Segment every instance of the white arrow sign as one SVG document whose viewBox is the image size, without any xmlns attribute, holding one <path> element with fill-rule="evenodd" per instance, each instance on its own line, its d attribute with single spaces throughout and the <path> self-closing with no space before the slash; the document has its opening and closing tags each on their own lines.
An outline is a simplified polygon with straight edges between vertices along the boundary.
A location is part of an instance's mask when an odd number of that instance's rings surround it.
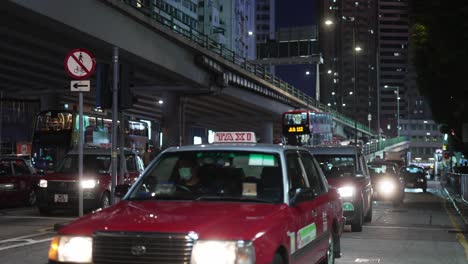
<svg viewBox="0 0 468 264">
<path fill-rule="evenodd" d="M 90 90 L 90 80 L 80 80 L 78 81 L 71 81 L 71 85 L 70 90 L 72 91 L 85 92 L 89 92 Z"/>
</svg>

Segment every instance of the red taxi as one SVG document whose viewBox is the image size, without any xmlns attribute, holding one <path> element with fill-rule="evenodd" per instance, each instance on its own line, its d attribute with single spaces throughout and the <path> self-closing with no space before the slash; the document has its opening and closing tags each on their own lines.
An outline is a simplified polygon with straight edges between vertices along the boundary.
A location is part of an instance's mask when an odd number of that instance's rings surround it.
<svg viewBox="0 0 468 264">
<path fill-rule="evenodd" d="M 216 142 L 210 145 L 187 146 L 170 148 L 161 153 L 150 165 L 131 188 L 125 185 L 116 186 L 116 195 L 126 194 L 119 203 L 104 210 L 87 215 L 60 229 L 51 244 L 48 256 L 50 263 L 209 263 L 230 263 L 235 264 L 260 263 L 334 263 L 334 258 L 340 257 L 340 238 L 343 228 L 344 220 L 341 201 L 336 190 L 329 187 L 318 163 L 308 151 L 299 147 L 264 144 L 256 144 L 255 135 L 249 132 L 225 132 L 215 134 Z"/>
<path fill-rule="evenodd" d="M 110 174 L 111 156 L 111 150 L 102 148 L 85 148 L 83 154 L 83 181 L 79 183 L 78 166 L 78 151 L 74 150 L 68 153 L 58 166 L 54 173 L 47 174 L 42 177 L 39 183 L 38 194 L 38 209 L 41 214 L 48 214 L 54 210 L 60 209 L 69 209 L 78 208 L 79 184 L 83 187 L 83 201 L 84 209 L 88 211 L 100 208 L 104 208 L 110 206 L 110 192 L 111 178 Z M 136 153 L 129 150 L 125 150 L 125 168 L 124 181 L 127 183 L 133 183 L 143 170 L 143 163 Z"/>
<path fill-rule="evenodd" d="M 0 157 L 0 207 L 8 207 L 18 205 L 35 205 L 37 200 L 37 187 L 40 177 L 36 173 L 34 169 L 30 164 L 27 159 L 19 157 Z"/>
</svg>

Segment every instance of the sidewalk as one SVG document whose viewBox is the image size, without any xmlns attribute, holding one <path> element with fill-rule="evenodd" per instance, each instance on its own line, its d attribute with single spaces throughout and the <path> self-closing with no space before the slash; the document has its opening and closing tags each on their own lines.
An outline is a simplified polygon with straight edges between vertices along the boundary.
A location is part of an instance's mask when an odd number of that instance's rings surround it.
<svg viewBox="0 0 468 264">
<path fill-rule="evenodd" d="M 468 202 L 463 200 L 460 195 L 455 192 L 451 187 L 446 185 L 441 182 L 441 186 L 443 190 L 443 191 L 447 196 L 451 202 L 457 212 L 463 220 L 463 221 L 465 225 L 465 230 L 468 231 Z"/>
</svg>

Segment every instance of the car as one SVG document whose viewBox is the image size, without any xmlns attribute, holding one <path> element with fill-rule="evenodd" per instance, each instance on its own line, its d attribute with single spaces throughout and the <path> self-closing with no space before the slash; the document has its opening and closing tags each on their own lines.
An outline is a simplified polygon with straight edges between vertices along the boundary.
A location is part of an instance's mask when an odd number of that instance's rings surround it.
<svg viewBox="0 0 468 264">
<path fill-rule="evenodd" d="M 79 184 L 83 186 L 83 195 L 84 199 L 83 206 L 84 210 L 88 211 L 110 206 L 111 184 L 111 176 L 110 172 L 111 158 L 111 149 L 105 148 L 85 148 L 83 151 L 83 181 L 79 183 L 78 165 L 78 160 L 79 154 L 77 150 L 70 151 L 61 162 L 54 172 L 44 175 L 39 182 L 38 195 L 38 209 L 41 214 L 46 215 L 57 209 L 61 210 L 68 209 L 78 208 Z M 142 160 L 135 151 L 129 150 L 125 150 L 125 167 L 124 182 L 132 184 L 144 169 Z"/>
<path fill-rule="evenodd" d="M 399 172 L 401 177 L 403 177 L 405 183 L 405 187 L 408 188 L 414 189 L 421 188 L 425 194 L 427 191 L 427 181 L 426 174 L 424 168 L 419 166 L 413 165 L 408 165 L 410 166 L 405 166 L 401 167 Z"/>
<path fill-rule="evenodd" d="M 32 206 L 36 204 L 37 200 L 37 188 L 40 178 L 34 169 L 26 159 L 22 157 L 10 156 L 0 156 L 0 207 L 12 207 L 21 205 Z"/>
<path fill-rule="evenodd" d="M 344 216 L 346 217 L 346 224 L 351 225 L 352 232 L 361 232 L 364 222 L 372 222 L 372 187 L 370 177 L 365 158 L 360 147 L 349 145 L 345 146 L 333 145 L 324 145 L 322 146 L 307 146 L 307 148 L 314 156 L 320 164 L 323 171 L 330 185 L 337 188 L 343 201 Z"/>
<path fill-rule="evenodd" d="M 48 257 L 51 263 L 79 262 L 84 263 L 243 263 L 272 264 L 293 263 L 333 263 L 334 259 L 340 256 L 340 239 L 343 229 L 344 220 L 341 202 L 337 191 L 329 186 L 315 159 L 305 148 L 256 143 L 254 132 L 216 132 L 214 144 L 174 147 L 164 150 L 153 160 L 133 186 L 121 185 L 116 186 L 116 196 L 124 196 L 116 205 L 87 215 L 58 230 L 57 236 L 52 240 Z"/>
<path fill-rule="evenodd" d="M 404 179 L 400 177 L 397 169 L 398 165 L 392 162 L 381 160 L 375 160 L 368 163 L 369 173 L 370 171 L 371 180 L 373 188 L 373 199 L 376 200 L 392 201 L 393 206 L 398 206 L 402 204 L 404 200 L 405 192 L 405 184 Z"/>
</svg>

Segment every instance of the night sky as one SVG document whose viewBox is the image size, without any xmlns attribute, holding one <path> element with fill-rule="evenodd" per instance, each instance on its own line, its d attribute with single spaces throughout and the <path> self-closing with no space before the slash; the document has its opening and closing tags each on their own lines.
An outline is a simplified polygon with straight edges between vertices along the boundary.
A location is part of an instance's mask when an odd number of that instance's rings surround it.
<svg viewBox="0 0 468 264">
<path fill-rule="evenodd" d="M 276 0 L 276 28 L 278 29 L 284 27 L 297 27 L 311 25 L 316 25 L 315 8 L 315 1 L 321 1 L 319 0 Z M 282 65 L 276 67 L 276 75 L 285 81 L 300 89 L 311 96 L 315 96 L 315 65 Z M 306 71 L 310 71 L 310 75 L 305 75 Z"/>
</svg>

